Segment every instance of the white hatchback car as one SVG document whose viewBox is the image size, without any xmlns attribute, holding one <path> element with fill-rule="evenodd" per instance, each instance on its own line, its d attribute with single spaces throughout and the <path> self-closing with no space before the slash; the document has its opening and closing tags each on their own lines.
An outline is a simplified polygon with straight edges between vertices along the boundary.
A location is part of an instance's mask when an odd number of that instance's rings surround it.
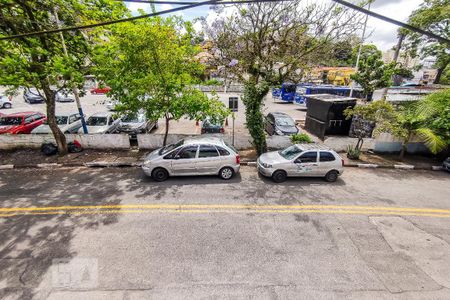
<svg viewBox="0 0 450 300">
<path fill-rule="evenodd" d="M 326 181 L 333 182 L 337 180 L 338 176 L 342 175 L 344 162 L 342 158 L 334 151 L 321 145 L 313 144 L 296 144 L 283 150 L 270 152 L 262 154 L 257 161 L 258 172 L 267 177 L 271 177 L 276 183 L 285 181 L 287 177 L 324 177 Z"/>
</svg>

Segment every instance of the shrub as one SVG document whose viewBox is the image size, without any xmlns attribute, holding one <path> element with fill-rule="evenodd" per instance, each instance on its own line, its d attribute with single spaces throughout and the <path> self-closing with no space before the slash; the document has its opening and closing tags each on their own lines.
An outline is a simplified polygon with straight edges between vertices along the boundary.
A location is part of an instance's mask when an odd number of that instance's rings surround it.
<svg viewBox="0 0 450 300">
<path fill-rule="evenodd" d="M 299 134 L 295 134 L 291 136 L 291 139 L 292 143 L 313 143 L 313 142 L 309 135 L 305 134 L 306 133 L 303 133 Z"/>
<path fill-rule="evenodd" d="M 220 81 L 216 79 L 210 79 L 203 82 L 203 84 L 207 86 L 216 86 L 224 84 Z"/>
<path fill-rule="evenodd" d="M 350 159 L 355 160 L 359 159 L 361 152 L 361 150 L 357 148 L 352 146 L 353 145 L 348 145 L 347 150 L 347 157 Z"/>
</svg>

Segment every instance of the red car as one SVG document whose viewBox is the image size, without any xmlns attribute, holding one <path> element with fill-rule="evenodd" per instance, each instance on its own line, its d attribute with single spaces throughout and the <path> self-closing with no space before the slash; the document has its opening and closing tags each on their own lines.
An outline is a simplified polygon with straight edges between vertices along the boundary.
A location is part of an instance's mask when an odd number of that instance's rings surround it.
<svg viewBox="0 0 450 300">
<path fill-rule="evenodd" d="M 39 112 L 21 112 L 19 113 L 15 113 L 7 115 L 0 117 L 0 134 L 29 134 L 35 128 L 40 125 L 47 120 L 46 116 Z"/>
<path fill-rule="evenodd" d="M 106 87 L 101 87 L 100 89 L 100 87 L 92 89 L 90 90 L 91 94 L 105 94 L 112 90 L 111 89 L 110 87 L 104 86 Z"/>
</svg>

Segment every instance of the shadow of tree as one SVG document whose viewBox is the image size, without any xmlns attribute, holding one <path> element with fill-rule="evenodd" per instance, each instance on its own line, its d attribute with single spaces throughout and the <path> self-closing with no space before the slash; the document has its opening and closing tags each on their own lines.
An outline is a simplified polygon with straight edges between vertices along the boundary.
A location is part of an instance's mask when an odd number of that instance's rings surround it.
<svg viewBox="0 0 450 300">
<path fill-rule="evenodd" d="M 77 255 L 71 249 L 71 242 L 79 229 L 94 230 L 100 225 L 106 226 L 118 222 L 118 216 L 114 214 L 103 215 L 99 214 L 79 215 L 57 214 L 55 215 L 22 215 L 0 218 L 0 299 L 8 298 L 29 299 L 34 297 L 45 276 L 48 272 L 54 259 L 70 259 Z M 117 179 L 116 174 L 96 174 L 97 176 L 82 174 L 76 177 L 76 171 L 72 170 L 48 171 L 43 172 L 38 170 L 16 170 L 9 172 L 3 172 L 0 187 L 0 200 L 2 207 L 21 207 L 75 205 L 108 205 L 120 203 L 121 190 L 113 184 Z M 114 200 L 105 196 L 114 195 Z"/>
</svg>

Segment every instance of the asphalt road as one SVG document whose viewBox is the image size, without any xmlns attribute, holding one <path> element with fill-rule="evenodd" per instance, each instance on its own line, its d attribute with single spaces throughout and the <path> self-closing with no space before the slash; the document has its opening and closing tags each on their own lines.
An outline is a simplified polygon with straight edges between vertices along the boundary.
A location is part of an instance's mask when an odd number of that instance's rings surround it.
<svg viewBox="0 0 450 300">
<path fill-rule="evenodd" d="M 338 182 L 329 184 L 320 179 L 293 179 L 278 185 L 258 176 L 253 167 L 243 167 L 240 175 L 227 182 L 214 177 L 174 178 L 159 184 L 145 177 L 139 169 L 109 169 L 7 170 L 0 173 L 0 299 L 182 299 L 191 298 L 224 299 L 425 299 L 450 299 L 450 176 L 442 172 L 347 169 Z"/>
</svg>

